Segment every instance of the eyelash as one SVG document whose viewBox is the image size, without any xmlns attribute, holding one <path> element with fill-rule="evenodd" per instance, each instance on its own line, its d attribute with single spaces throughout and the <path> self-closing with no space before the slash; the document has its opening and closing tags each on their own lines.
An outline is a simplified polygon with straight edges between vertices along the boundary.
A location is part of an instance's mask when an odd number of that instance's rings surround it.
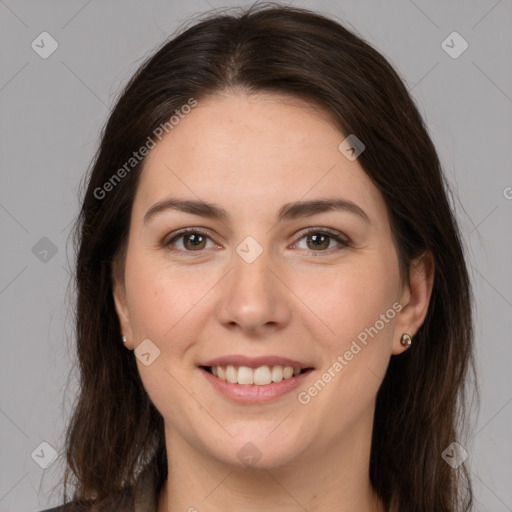
<svg viewBox="0 0 512 512">
<path fill-rule="evenodd" d="M 327 249 L 315 251 L 316 250 L 306 250 L 308 253 L 318 255 L 316 254 L 323 253 L 332 254 L 331 250 L 338 251 L 346 247 L 350 247 L 351 243 L 346 239 L 342 238 L 340 233 L 324 228 L 311 228 L 299 234 L 299 239 L 293 244 L 295 245 L 302 239 L 311 234 L 315 234 L 324 235 L 334 240 L 339 243 L 341 247 Z M 211 240 L 211 237 L 205 232 L 197 228 L 186 228 L 178 232 L 167 241 L 162 242 L 163 247 L 172 252 L 176 253 L 185 254 L 189 257 L 193 257 L 199 254 L 204 253 L 204 249 L 196 251 L 192 251 L 174 248 L 172 244 L 187 234 L 198 234 Z"/>
</svg>

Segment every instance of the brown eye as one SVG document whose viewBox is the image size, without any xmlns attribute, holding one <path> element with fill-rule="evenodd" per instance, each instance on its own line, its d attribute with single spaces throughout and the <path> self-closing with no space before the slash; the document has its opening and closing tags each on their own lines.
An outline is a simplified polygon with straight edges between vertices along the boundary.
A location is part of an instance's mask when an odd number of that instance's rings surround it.
<svg viewBox="0 0 512 512">
<path fill-rule="evenodd" d="M 196 229 L 187 229 L 175 234 L 169 241 L 162 243 L 166 248 L 174 252 L 185 253 L 198 252 L 198 253 L 205 249 L 211 248 L 213 244 L 208 234 Z M 210 246 L 206 245 L 210 242 Z"/>
<path fill-rule="evenodd" d="M 206 237 L 200 234 L 192 234 L 188 235 L 183 236 L 184 241 L 183 244 L 186 249 L 195 250 L 204 249 L 205 244 L 206 240 Z"/>
<path fill-rule="evenodd" d="M 350 245 L 349 241 L 342 238 L 341 233 L 315 229 L 307 232 L 303 232 L 299 240 L 295 245 L 300 249 L 303 249 L 318 253 L 325 252 L 331 253 L 333 251 L 340 250 Z M 305 247 L 301 247 L 302 240 L 306 241 Z M 330 243 L 334 241 L 334 245 Z"/>
<path fill-rule="evenodd" d="M 307 240 L 308 247 L 314 250 L 317 249 L 328 249 L 330 240 L 331 237 L 321 234 L 320 235 L 316 234 L 307 235 Z"/>
</svg>

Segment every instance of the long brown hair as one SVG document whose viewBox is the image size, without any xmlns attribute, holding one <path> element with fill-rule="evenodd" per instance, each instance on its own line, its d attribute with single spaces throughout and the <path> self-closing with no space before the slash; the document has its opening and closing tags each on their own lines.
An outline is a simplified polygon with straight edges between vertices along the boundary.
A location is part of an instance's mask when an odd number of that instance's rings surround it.
<svg viewBox="0 0 512 512">
<path fill-rule="evenodd" d="M 80 385 L 77 400 L 66 435 L 66 462 L 64 497 L 82 503 L 128 499 L 142 470 L 154 473 L 157 493 L 168 476 L 163 419 L 150 400 L 140 380 L 133 352 L 124 349 L 112 295 L 114 270 L 121 274 L 133 200 L 144 159 L 135 165 L 104 194 L 98 192 L 163 123 L 192 98 L 197 101 L 222 92 L 271 92 L 296 96 L 322 106 L 344 134 L 355 134 L 367 147 L 357 160 L 385 198 L 404 279 L 414 258 L 429 250 L 435 261 L 434 285 L 426 320 L 414 337 L 413 346 L 401 356 L 393 356 L 377 396 L 370 463 L 370 480 L 389 511 L 444 512 L 472 510 L 472 486 L 465 463 L 454 470 L 440 455 L 455 440 L 464 446 L 463 433 L 467 430 L 469 374 L 474 372 L 471 289 L 461 241 L 438 156 L 422 119 L 402 80 L 385 58 L 351 30 L 329 18 L 307 10 L 271 4 L 257 5 L 245 10 L 209 15 L 163 44 L 137 71 L 120 95 L 102 133 L 101 142 L 87 177 L 88 184 L 75 230 L 77 300 L 75 314 Z M 73 482 L 75 491 L 69 497 L 67 487 Z"/>
</svg>

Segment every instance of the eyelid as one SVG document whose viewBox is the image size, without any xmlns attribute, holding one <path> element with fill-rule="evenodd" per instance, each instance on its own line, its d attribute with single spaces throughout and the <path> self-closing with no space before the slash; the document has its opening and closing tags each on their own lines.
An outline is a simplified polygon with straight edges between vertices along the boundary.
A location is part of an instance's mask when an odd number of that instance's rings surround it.
<svg viewBox="0 0 512 512">
<path fill-rule="evenodd" d="M 194 227 L 187 227 L 170 234 L 170 235 L 165 237 L 162 242 L 162 247 L 163 247 L 173 252 L 185 253 L 192 256 L 196 252 L 199 254 L 204 253 L 204 249 L 196 251 L 187 251 L 173 247 L 172 242 L 173 242 L 188 234 L 198 234 L 204 236 L 215 244 L 218 245 L 213 239 L 211 235 L 204 228 Z"/>
<path fill-rule="evenodd" d="M 351 239 L 342 232 L 330 228 L 322 227 L 310 227 L 296 234 L 297 240 L 293 245 L 296 245 L 299 241 L 310 233 L 326 235 L 335 240 L 340 246 L 344 247 L 348 247 L 352 245 Z M 323 253 L 330 254 L 332 250 L 336 250 L 336 248 L 331 248 L 331 249 L 316 251 L 311 250 L 307 250 L 307 252 L 314 253 Z"/>
<path fill-rule="evenodd" d="M 205 249 L 196 251 L 187 251 L 173 247 L 171 243 L 185 235 L 190 234 L 198 234 L 207 238 L 217 245 L 218 245 L 204 228 L 188 227 L 177 231 L 165 238 L 162 243 L 163 247 L 173 252 L 177 252 L 189 256 L 193 256 L 194 253 L 201 254 L 205 252 Z M 308 227 L 293 236 L 298 239 L 291 245 L 294 246 L 310 233 L 326 235 L 335 240 L 342 248 L 351 246 L 351 240 L 344 233 L 325 227 Z M 339 250 L 340 249 L 335 247 L 330 249 L 317 251 L 311 250 L 305 250 L 309 253 L 324 253 L 329 254 L 333 251 Z"/>
</svg>

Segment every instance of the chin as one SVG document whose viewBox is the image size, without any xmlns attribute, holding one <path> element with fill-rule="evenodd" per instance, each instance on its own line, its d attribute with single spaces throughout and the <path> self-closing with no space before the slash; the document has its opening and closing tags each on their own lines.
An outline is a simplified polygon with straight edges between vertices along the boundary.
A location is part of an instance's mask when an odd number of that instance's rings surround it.
<svg viewBox="0 0 512 512">
<path fill-rule="evenodd" d="M 253 426 L 248 433 L 247 429 L 231 439 L 225 439 L 223 443 L 213 442 L 207 448 L 214 458 L 227 465 L 238 468 L 248 468 L 266 470 L 275 469 L 289 464 L 295 460 L 304 452 L 309 444 L 303 435 L 291 435 L 289 428 L 278 426 L 274 431 L 266 425 Z"/>
</svg>

